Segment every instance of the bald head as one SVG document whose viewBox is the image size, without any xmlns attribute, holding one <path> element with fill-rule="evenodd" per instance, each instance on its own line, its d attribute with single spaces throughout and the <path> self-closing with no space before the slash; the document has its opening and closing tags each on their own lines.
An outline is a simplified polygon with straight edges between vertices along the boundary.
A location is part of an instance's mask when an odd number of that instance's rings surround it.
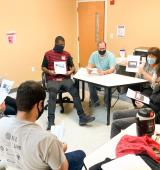
<svg viewBox="0 0 160 170">
<path fill-rule="evenodd" d="M 100 41 L 98 44 L 98 51 L 101 56 L 103 56 L 106 52 L 106 43 L 104 41 Z"/>
</svg>

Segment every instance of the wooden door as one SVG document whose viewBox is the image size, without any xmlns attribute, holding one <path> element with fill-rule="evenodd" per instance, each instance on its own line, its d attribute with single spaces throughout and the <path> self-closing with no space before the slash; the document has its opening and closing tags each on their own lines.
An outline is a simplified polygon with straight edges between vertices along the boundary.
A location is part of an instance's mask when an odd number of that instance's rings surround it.
<svg viewBox="0 0 160 170">
<path fill-rule="evenodd" d="M 104 39 L 104 25 L 105 7 L 105 2 L 103 1 L 98 1 L 94 2 L 79 2 L 78 5 L 78 10 L 79 28 L 79 61 L 80 67 L 84 67 L 87 66 L 89 57 L 91 53 L 97 49 L 97 42 Z"/>
</svg>

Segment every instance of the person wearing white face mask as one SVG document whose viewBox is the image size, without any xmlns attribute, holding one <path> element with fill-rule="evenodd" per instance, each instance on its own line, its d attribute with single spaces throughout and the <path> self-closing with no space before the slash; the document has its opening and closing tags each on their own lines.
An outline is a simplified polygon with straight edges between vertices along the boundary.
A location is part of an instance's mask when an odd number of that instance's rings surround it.
<svg viewBox="0 0 160 170">
<path fill-rule="evenodd" d="M 148 53 L 147 60 L 145 64 L 142 63 L 139 68 L 138 73 L 137 72 L 136 77 L 145 79 L 149 81 L 150 82 L 142 85 L 135 85 L 128 87 L 131 88 L 132 90 L 139 91 L 143 94 L 149 97 L 151 95 L 152 91 L 151 84 L 156 78 L 156 70 L 159 63 L 160 65 L 160 49 L 156 47 L 151 47 L 150 49 L 149 47 Z M 132 100 L 134 106 L 135 106 L 135 102 L 136 101 Z"/>
</svg>

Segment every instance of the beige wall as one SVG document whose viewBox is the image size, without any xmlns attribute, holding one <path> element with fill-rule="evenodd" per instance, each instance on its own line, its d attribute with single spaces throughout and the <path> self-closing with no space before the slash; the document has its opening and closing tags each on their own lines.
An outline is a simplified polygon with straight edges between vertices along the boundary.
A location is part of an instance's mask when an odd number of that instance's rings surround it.
<svg viewBox="0 0 160 170">
<path fill-rule="evenodd" d="M 115 5 L 110 5 L 108 0 L 107 22 L 107 43 L 110 50 L 112 50 L 117 56 L 119 53 L 119 49 L 121 48 L 125 48 L 128 54 L 132 53 L 132 51 L 135 47 L 144 46 L 156 46 L 160 47 L 160 20 L 159 22 L 160 14 L 160 0 L 115 0 Z M 118 24 L 124 24 L 126 28 L 126 36 L 123 38 L 117 38 L 116 33 L 116 29 Z M 113 33 L 113 39 L 109 38 L 111 33 Z"/>
<path fill-rule="evenodd" d="M 41 63 L 43 58 L 44 52 L 52 48 L 54 44 L 54 40 L 55 36 L 60 35 L 64 36 L 66 40 L 66 50 L 70 52 L 74 58 L 74 62 L 77 63 L 77 49 L 76 38 L 77 34 L 76 17 L 76 0 L 13 0 L 7 0 L 3 1 L 1 0 L 0 11 L 0 22 L 1 20 L 0 29 L 0 75 L 5 76 L 5 78 L 10 79 L 15 81 L 14 87 L 16 87 L 23 81 L 27 79 L 41 80 Z M 6 39 L 6 32 L 14 30 L 17 34 L 17 40 L 15 44 L 9 45 Z M 30 71 L 33 65 L 35 68 L 35 72 Z"/>
</svg>

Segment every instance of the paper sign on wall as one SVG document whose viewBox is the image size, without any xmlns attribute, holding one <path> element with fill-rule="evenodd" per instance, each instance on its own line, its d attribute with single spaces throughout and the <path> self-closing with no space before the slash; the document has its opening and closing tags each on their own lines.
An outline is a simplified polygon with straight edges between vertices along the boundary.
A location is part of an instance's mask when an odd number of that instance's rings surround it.
<svg viewBox="0 0 160 170">
<path fill-rule="evenodd" d="M 125 26 L 123 25 L 118 25 L 117 28 L 117 37 L 124 37 L 125 35 Z"/>
<path fill-rule="evenodd" d="M 16 41 L 16 32 L 7 32 L 6 34 L 8 43 L 10 44 L 14 44 Z"/>
</svg>

